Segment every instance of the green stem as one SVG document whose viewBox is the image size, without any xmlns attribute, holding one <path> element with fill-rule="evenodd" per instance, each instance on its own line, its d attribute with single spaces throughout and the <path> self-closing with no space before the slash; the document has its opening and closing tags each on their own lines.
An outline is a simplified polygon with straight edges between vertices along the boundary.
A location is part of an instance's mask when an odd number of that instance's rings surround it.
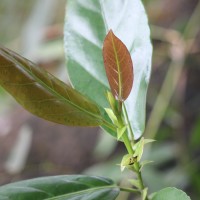
<svg viewBox="0 0 200 200">
<path fill-rule="evenodd" d="M 127 132 L 125 132 L 122 137 L 122 139 L 125 145 L 127 150 L 130 155 L 133 155 L 134 153 L 132 146 L 128 137 L 128 136 Z M 126 126 L 125 125 L 123 118 L 122 120 L 121 112 L 118 117 L 118 122 L 120 127 Z"/>
<path fill-rule="evenodd" d="M 140 193 L 140 190 L 131 188 L 128 188 L 120 187 L 120 191 L 128 192 L 135 193 Z"/>
<path fill-rule="evenodd" d="M 136 161 L 134 164 L 134 171 L 136 172 L 140 187 L 139 186 L 140 191 L 141 195 L 142 193 L 145 188 L 145 187 L 142 176 L 140 169 L 141 167 L 140 163 Z M 122 138 L 124 142 L 125 146 L 127 150 L 130 155 L 134 155 L 134 151 L 132 147 L 132 144 L 128 136 L 128 135 L 127 131 L 125 134 L 123 134 Z M 133 140 L 133 144 L 135 143 L 133 133 L 131 126 L 129 122 L 128 116 L 124 103 L 123 105 L 123 114 L 125 118 L 125 119 L 128 123 L 128 127 L 130 135 L 132 135 Z M 122 117 L 119 118 L 120 125 L 125 126 L 125 123 Z M 146 197 L 145 200 L 148 200 L 148 197 Z"/>
<path fill-rule="evenodd" d="M 124 143 L 129 155 L 133 156 L 134 154 L 133 146 L 135 143 L 133 132 L 130 123 L 126 109 L 126 108 L 123 102 L 118 102 L 119 104 L 119 108 L 123 108 L 124 109 L 119 109 L 117 114 L 118 124 L 119 128 L 126 126 L 128 126 L 128 128 L 126 132 L 122 135 L 122 139 Z M 142 195 L 145 188 L 141 173 L 140 169 L 141 167 L 140 163 L 136 160 L 133 166 L 133 171 L 135 171 L 136 172 L 139 183 L 139 189 L 122 188 L 120 189 L 126 191 L 131 192 L 140 192 L 141 194 Z M 103 120 L 103 125 L 109 128 L 114 131 L 116 131 L 117 127 L 110 123 L 105 120 Z M 132 136 L 131 137 L 131 142 L 130 140 L 128 135 Z M 149 200 L 147 196 L 145 200 Z"/>
<path fill-rule="evenodd" d="M 136 161 L 134 165 L 134 171 L 136 172 L 138 180 L 139 180 L 139 184 L 140 186 L 139 188 L 140 190 L 141 195 L 142 193 L 145 188 L 145 187 L 142 176 L 140 169 L 140 167 L 141 167 L 139 162 Z M 129 154 L 132 155 L 134 154 L 134 152 L 129 139 L 127 135 L 128 134 L 124 134 L 122 138 L 123 138 L 124 143 Z M 145 200 L 148 200 L 148 198 L 147 196 Z"/>
<path fill-rule="evenodd" d="M 141 173 L 140 168 L 140 163 L 139 162 L 135 162 L 135 167 L 139 182 L 140 186 L 140 189 L 143 190 L 145 188 L 144 185 Z"/>
<path fill-rule="evenodd" d="M 134 136 L 131 126 L 129 118 L 128 120 L 128 115 L 125 104 L 123 102 L 122 104 L 123 110 L 123 114 L 125 118 L 126 122 L 128 126 L 128 128 L 129 134 L 131 138 L 131 142 L 133 143 L 132 145 L 134 145 L 134 141 L 136 140 L 134 140 Z"/>
<path fill-rule="evenodd" d="M 130 142 L 127 134 L 125 134 L 127 133 L 123 134 L 122 138 L 124 143 L 127 150 L 130 155 L 133 155 L 134 153 L 132 146 Z"/>
</svg>

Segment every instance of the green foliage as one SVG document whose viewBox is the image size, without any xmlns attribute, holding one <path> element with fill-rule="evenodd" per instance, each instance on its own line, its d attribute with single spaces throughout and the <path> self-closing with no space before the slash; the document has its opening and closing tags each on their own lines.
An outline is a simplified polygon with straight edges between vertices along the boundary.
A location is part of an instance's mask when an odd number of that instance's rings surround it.
<svg viewBox="0 0 200 200">
<path fill-rule="evenodd" d="M 119 188 L 109 179 L 104 178 L 100 177 L 93 177 L 78 175 L 67 175 L 63 176 L 59 176 L 42 178 L 33 179 L 31 180 L 18 182 L 6 185 L 0 188 L 0 199 L 3 200 L 61 200 L 78 200 L 82 199 L 93 200 L 114 200 L 119 193 Z"/>
<path fill-rule="evenodd" d="M 102 123 L 102 119 L 98 107 L 92 102 L 69 86 L 64 83 L 41 68 L 38 67 L 34 64 L 28 60 L 9 50 L 5 48 L 1 47 L 0 50 L 0 85 L 5 89 L 25 108 L 32 113 L 47 120 L 66 125 L 93 126 L 97 126 Z"/>
<path fill-rule="evenodd" d="M 150 33 L 146 15 L 142 4 L 140 0 L 136 0 L 132 1 L 128 0 L 121 1 L 111 0 L 102 1 L 94 0 L 69 0 L 67 4 L 65 31 L 65 47 L 67 59 L 67 66 L 71 81 L 76 89 L 96 102 L 101 107 L 106 119 L 106 112 L 102 109 L 109 106 L 105 94 L 108 89 L 108 83 L 103 65 L 102 52 L 102 47 L 104 39 L 109 29 L 112 29 L 115 34 L 125 43 L 132 57 L 134 68 L 134 83 L 133 88 L 129 97 L 125 103 L 127 108 L 128 115 L 135 137 L 137 138 L 143 134 L 145 123 L 145 114 L 146 94 L 151 68 L 151 62 L 152 48 L 149 37 Z M 118 136 L 110 130 L 107 130 L 116 137 Z"/>
<path fill-rule="evenodd" d="M 187 196 L 185 192 L 182 191 L 175 188 L 169 187 L 167 188 L 165 188 L 159 191 L 153 196 L 152 200 L 191 200 L 189 196 Z"/>
<path fill-rule="evenodd" d="M 0 85 L 6 90 L 25 108 L 34 114 L 47 120 L 66 125 L 79 126 L 101 126 L 107 129 L 117 140 L 121 140 L 124 144 L 128 153 L 123 157 L 120 165 L 122 171 L 126 168 L 135 173 L 135 177 L 129 181 L 134 188 L 120 188 L 113 183 L 110 179 L 98 177 L 78 175 L 61 176 L 41 178 L 9 184 L 4 186 L 0 187 L 0 200 L 77 200 L 81 199 L 94 200 L 114 200 L 118 195 L 120 190 L 140 194 L 142 200 L 149 200 L 148 193 L 148 188 L 145 186 L 141 172 L 142 167 L 150 162 L 146 160 L 141 161 L 145 144 L 155 141 L 153 140 L 141 138 L 138 142 L 135 140 L 142 136 L 144 130 L 145 118 L 145 114 L 146 94 L 150 76 L 152 48 L 149 36 L 149 28 L 146 15 L 142 4 L 140 0 L 126 0 L 122 1 L 108 0 L 103 1 L 93 0 L 68 0 L 65 30 L 65 47 L 67 58 L 67 66 L 70 77 L 75 89 L 67 85 L 44 70 L 36 66 L 32 62 L 5 48 L 0 47 Z M 183 192 L 175 188 L 165 188 L 152 195 L 152 200 L 190 200 L 190 198 Z M 108 81 L 112 93 L 109 92 Z M 103 60 L 102 57 L 102 46 L 103 48 Z M 105 66 L 104 70 L 103 62 Z"/>
</svg>

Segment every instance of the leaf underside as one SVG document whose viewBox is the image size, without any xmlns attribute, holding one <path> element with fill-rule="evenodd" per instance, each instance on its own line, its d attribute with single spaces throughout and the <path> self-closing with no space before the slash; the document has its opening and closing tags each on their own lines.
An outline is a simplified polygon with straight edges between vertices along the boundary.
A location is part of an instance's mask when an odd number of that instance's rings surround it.
<svg viewBox="0 0 200 200">
<path fill-rule="evenodd" d="M 58 176 L 38 178 L 9 184 L 4 186 L 0 187 L 0 199 L 3 200 L 78 200 L 82 199 L 93 200 L 114 200 L 119 193 L 119 188 L 109 179 L 104 178 L 100 177 L 95 177 L 79 175 L 66 175 L 64 176 Z"/>
<path fill-rule="evenodd" d="M 126 100 L 130 93 L 132 88 L 133 82 L 133 66 L 130 54 L 128 50 L 121 40 L 115 36 L 112 30 L 110 30 L 107 35 L 104 41 L 103 48 L 103 54 L 104 64 L 106 71 L 107 76 L 111 90 L 113 95 L 117 100 L 122 101 Z"/>
<path fill-rule="evenodd" d="M 108 0 L 101 1 L 99 0 L 68 0 L 66 8 L 66 19 L 64 31 L 66 56 L 67 60 L 67 66 L 70 79 L 74 87 L 83 94 L 87 96 L 99 105 L 101 109 L 109 107 L 107 99 L 105 95 L 106 91 L 109 90 L 109 86 L 103 62 L 102 52 L 103 42 L 108 31 L 112 29 L 116 36 L 121 39 L 126 46 L 130 53 L 134 64 L 134 82 L 133 87 L 129 96 L 125 102 L 126 109 L 128 113 L 128 117 L 134 133 L 135 139 L 141 136 L 144 130 L 145 125 L 146 101 L 146 94 L 150 76 L 151 66 L 152 46 L 150 40 L 150 32 L 145 11 L 141 0 L 122 0 L 124 1 Z M 108 130 L 112 134 L 117 138 L 117 135 Z"/>
<path fill-rule="evenodd" d="M 78 92 L 55 77 L 41 68 L 38 67 L 33 63 L 10 50 L 0 46 L 0 85 L 8 92 L 26 109 L 32 113 L 40 117 L 53 122 L 66 125 L 75 126 L 97 126 L 101 124 L 101 117 L 100 112 L 97 106 Z"/>
</svg>

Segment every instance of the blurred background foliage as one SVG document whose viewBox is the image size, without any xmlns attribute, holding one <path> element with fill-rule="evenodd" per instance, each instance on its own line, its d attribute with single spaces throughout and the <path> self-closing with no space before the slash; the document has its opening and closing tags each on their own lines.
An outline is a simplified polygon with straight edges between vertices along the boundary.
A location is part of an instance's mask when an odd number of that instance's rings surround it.
<svg viewBox="0 0 200 200">
<path fill-rule="evenodd" d="M 153 46 L 154 46 L 152 74 L 147 101 L 147 125 L 144 137 L 153 138 L 157 141 L 146 147 L 144 158 L 155 161 L 143 170 L 145 180 L 151 192 L 166 186 L 175 186 L 185 190 L 193 200 L 198 200 L 200 195 L 200 91 L 200 28 L 199 24 L 200 16 L 200 2 L 196 0 L 143 0 L 149 19 Z M 119 181 L 122 185 L 127 184 L 126 180 L 129 175 L 126 171 L 121 175 L 118 164 L 124 152 L 123 144 L 117 144 L 114 139 L 97 128 L 66 127 L 48 122 L 33 116 L 20 107 L 11 97 L 0 88 L 0 184 L 4 184 L 13 181 L 47 175 L 81 173 L 107 176 Z M 66 0 L 57 1 L 51 0 L 0 0 L 0 44 L 10 48 L 33 61 L 61 79 L 68 82 L 63 49 L 63 28 Z M 121 193 L 119 200 L 128 198 L 127 193 Z"/>
</svg>

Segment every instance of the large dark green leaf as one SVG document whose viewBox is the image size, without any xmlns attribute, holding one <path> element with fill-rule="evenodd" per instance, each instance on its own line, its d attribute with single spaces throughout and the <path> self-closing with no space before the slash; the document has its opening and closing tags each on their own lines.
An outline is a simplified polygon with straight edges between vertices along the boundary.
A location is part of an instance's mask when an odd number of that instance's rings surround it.
<svg viewBox="0 0 200 200">
<path fill-rule="evenodd" d="M 92 99 L 103 108 L 108 107 L 108 104 L 105 95 L 105 91 L 110 89 L 108 83 L 103 64 L 102 52 L 103 42 L 108 30 L 112 29 L 116 35 L 126 46 L 131 54 L 134 67 L 134 83 L 133 88 L 128 98 L 125 103 L 132 128 L 136 138 L 140 136 L 144 132 L 145 122 L 146 94 L 150 76 L 151 66 L 152 47 L 150 41 L 150 32 L 144 8 L 140 0 L 80 0 L 68 0 L 67 6 L 65 30 L 65 47 L 67 59 L 67 65 L 70 78 L 75 88 Z"/>
<path fill-rule="evenodd" d="M 0 85 L 5 89 L 25 108 L 32 113 L 38 116 L 47 120 L 66 125 L 79 126 L 96 126 L 100 125 L 102 119 L 98 107 L 92 102 L 75 90 L 61 81 L 44 70 L 38 67 L 31 62 L 8 49 L 1 47 L 0 50 Z"/>
<path fill-rule="evenodd" d="M 52 177 L 38 178 L 30 180 L 18 182 L 10 184 L 0 187 L 0 199 L 3 200 L 114 200 L 119 193 L 119 188 L 109 179 L 98 177 L 93 177 L 78 175 L 67 175 L 65 176 L 56 176 Z"/>
</svg>

